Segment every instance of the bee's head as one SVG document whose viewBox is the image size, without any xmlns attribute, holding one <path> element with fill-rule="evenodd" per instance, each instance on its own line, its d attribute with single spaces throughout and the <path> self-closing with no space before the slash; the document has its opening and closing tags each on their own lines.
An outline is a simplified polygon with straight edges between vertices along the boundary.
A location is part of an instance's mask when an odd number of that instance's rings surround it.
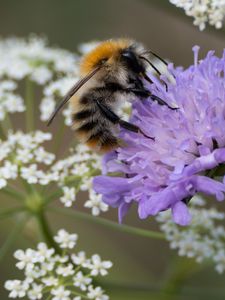
<svg viewBox="0 0 225 300">
<path fill-rule="evenodd" d="M 81 75 L 85 75 L 91 71 L 98 66 L 102 66 L 102 69 L 109 71 L 116 71 L 121 68 L 121 67 L 129 72 L 134 72 L 138 74 L 145 72 L 146 68 L 146 62 L 141 59 L 140 56 L 144 51 L 143 47 L 136 43 L 131 40 L 125 39 L 118 39 L 116 40 L 111 40 L 100 43 L 97 47 L 84 56 L 83 60 L 82 60 L 80 65 Z"/>
<path fill-rule="evenodd" d="M 142 46 L 138 44 L 135 43 L 122 50 L 121 53 L 120 60 L 125 67 L 126 67 L 129 72 L 132 72 L 138 75 L 140 74 L 140 75 L 146 72 L 147 66 L 147 65 L 146 61 L 143 60 L 144 50 Z"/>
</svg>

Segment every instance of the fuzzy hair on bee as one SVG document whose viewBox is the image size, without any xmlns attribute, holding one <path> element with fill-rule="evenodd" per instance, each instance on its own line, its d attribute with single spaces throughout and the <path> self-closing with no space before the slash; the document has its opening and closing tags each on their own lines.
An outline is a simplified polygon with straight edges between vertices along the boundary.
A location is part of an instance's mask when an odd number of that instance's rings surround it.
<svg viewBox="0 0 225 300">
<path fill-rule="evenodd" d="M 144 87 L 144 80 L 152 82 L 146 73 L 149 65 L 159 74 L 158 69 L 150 62 L 149 57 L 150 53 L 160 59 L 163 63 L 168 64 L 156 54 L 151 51 L 146 50 L 141 44 L 129 39 L 112 39 L 101 43 L 83 57 L 80 64 L 80 74 L 82 79 L 75 84 L 56 108 L 51 117 L 48 123 L 49 126 L 58 112 L 66 102 L 71 101 L 73 124 L 73 128 L 79 140 L 94 150 L 100 152 L 104 153 L 116 148 L 122 144 L 118 136 L 118 129 L 121 127 L 134 132 L 145 135 L 137 126 L 129 122 L 122 120 L 117 114 L 117 109 L 124 101 L 128 101 L 137 96 L 141 99 L 150 97 L 153 101 L 157 101 L 159 104 L 168 106 L 165 101 L 154 95 Z"/>
</svg>

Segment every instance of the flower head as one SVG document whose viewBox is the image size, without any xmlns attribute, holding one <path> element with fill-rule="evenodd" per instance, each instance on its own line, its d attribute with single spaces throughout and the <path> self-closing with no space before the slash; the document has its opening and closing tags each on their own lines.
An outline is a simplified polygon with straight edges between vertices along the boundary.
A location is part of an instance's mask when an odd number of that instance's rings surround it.
<svg viewBox="0 0 225 300">
<path fill-rule="evenodd" d="M 61 248 L 65 248 L 72 249 L 76 244 L 77 238 L 78 238 L 77 234 L 70 234 L 66 231 L 64 229 L 60 229 L 58 232 L 58 234 L 54 237 L 55 241 L 59 244 Z"/>
<path fill-rule="evenodd" d="M 211 257 L 217 271 L 222 274 L 225 270 L 225 253 L 223 243 L 225 236 L 225 231 L 222 225 L 225 218 L 225 214 L 220 212 L 214 208 L 205 208 L 206 202 L 201 196 L 198 195 L 192 198 L 190 210 L 193 217 L 191 226 L 183 227 L 177 226 L 171 219 L 168 211 L 163 212 L 155 218 L 160 224 L 160 228 L 165 234 L 166 238 L 170 244 L 171 249 L 177 249 L 178 255 L 196 259 L 197 264 L 206 261 L 208 261 Z"/>
<path fill-rule="evenodd" d="M 127 147 L 120 148 L 104 157 L 104 173 L 122 174 L 116 177 L 103 175 L 94 179 L 95 190 L 103 195 L 103 201 L 111 206 L 119 208 L 119 216 L 120 222 L 132 203 L 138 203 L 139 218 L 145 218 L 171 208 L 173 219 L 177 224 L 184 225 L 190 223 L 191 217 L 187 207 L 187 202 L 198 192 L 215 197 L 220 201 L 224 199 L 225 185 L 222 180 L 212 178 L 216 173 L 220 164 L 225 162 L 225 143 L 224 132 L 225 120 L 224 116 L 225 108 L 225 87 L 224 82 L 225 60 L 225 51 L 222 58 L 215 57 L 213 50 L 209 52 L 205 59 L 198 63 L 198 53 L 199 47 L 194 47 L 195 64 L 184 70 L 180 68 L 175 69 L 169 65 L 170 71 L 176 79 L 176 83 L 167 83 L 168 89 L 156 78 L 150 74 L 153 84 L 149 86 L 150 91 L 157 96 L 167 101 L 170 107 L 178 107 L 178 110 L 172 110 L 166 106 L 161 106 L 148 99 L 142 101 L 138 99 L 133 105 L 132 122 L 139 126 L 146 135 L 133 133 L 123 130 L 121 136 L 127 142 Z"/>
<path fill-rule="evenodd" d="M 215 26 L 218 29 L 222 27 L 222 23 L 225 15 L 225 1 L 223 0 L 169 0 L 172 4 L 176 5 L 176 6 L 184 9 L 186 14 L 194 18 L 194 25 L 199 26 L 199 30 L 204 30 L 207 22 L 211 25 Z"/>
<path fill-rule="evenodd" d="M 109 261 L 102 261 L 99 255 L 95 254 L 90 258 L 86 258 L 86 253 L 83 251 L 71 254 L 71 249 L 74 252 L 75 243 L 77 238 L 77 234 L 70 234 L 62 228 L 58 233 L 56 240 L 63 249 L 61 253 L 57 254 L 53 249 L 48 247 L 45 243 L 39 243 L 36 249 L 18 250 L 14 253 L 15 258 L 19 261 L 16 265 L 17 268 L 24 271 L 25 278 L 23 281 L 19 280 L 6 280 L 5 287 L 9 292 L 9 298 L 21 298 L 27 296 L 26 298 L 32 300 L 49 298 L 56 300 L 76 300 L 89 298 L 92 299 L 101 300 L 108 299 L 108 296 L 103 295 L 103 290 L 99 287 L 94 287 L 94 282 L 92 282 L 92 277 L 97 276 L 105 276 L 109 272 L 107 271 L 113 264 Z M 76 296 L 71 298 L 72 293 Z"/>
</svg>

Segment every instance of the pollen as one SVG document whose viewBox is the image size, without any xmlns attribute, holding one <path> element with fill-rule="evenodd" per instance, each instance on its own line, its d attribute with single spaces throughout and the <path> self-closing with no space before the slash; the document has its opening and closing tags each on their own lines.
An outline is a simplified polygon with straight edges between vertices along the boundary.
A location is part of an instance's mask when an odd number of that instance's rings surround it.
<svg viewBox="0 0 225 300">
<path fill-rule="evenodd" d="M 82 61 L 81 60 L 80 71 L 81 75 L 85 75 L 91 71 L 92 71 L 94 67 L 96 67 L 101 60 L 106 59 L 113 57 L 117 57 L 122 49 L 128 48 L 132 41 L 128 39 L 119 39 L 117 40 L 109 40 L 101 43 L 94 49 L 86 55 L 84 57 Z"/>
</svg>

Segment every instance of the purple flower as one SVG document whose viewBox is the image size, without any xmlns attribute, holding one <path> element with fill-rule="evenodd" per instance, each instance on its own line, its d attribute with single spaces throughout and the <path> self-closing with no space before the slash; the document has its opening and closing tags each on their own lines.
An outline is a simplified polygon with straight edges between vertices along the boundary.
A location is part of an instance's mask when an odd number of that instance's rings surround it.
<svg viewBox="0 0 225 300">
<path fill-rule="evenodd" d="M 143 100 L 138 99 L 133 104 L 133 110 L 131 121 L 139 126 L 146 136 L 122 130 L 121 135 L 122 139 L 126 141 L 127 147 L 120 148 L 104 157 L 104 175 L 96 177 L 94 181 L 94 189 L 103 195 L 103 200 L 108 204 L 119 209 L 119 218 L 120 222 L 133 202 L 137 203 L 139 217 L 143 219 L 155 215 L 164 210 L 171 209 L 173 220 L 180 225 L 187 225 L 192 220 L 186 204 L 192 196 L 198 192 L 215 197 L 220 201 L 224 200 L 225 185 L 222 176 L 220 181 L 213 176 L 221 165 L 225 162 L 225 54 L 225 50 L 222 58 L 217 58 L 211 50 L 204 59 L 198 63 L 198 55 L 199 47 L 195 46 L 194 51 L 195 63 L 187 69 L 175 68 L 170 64 L 169 69 L 175 78 L 176 83 L 168 83 L 168 92 L 164 84 L 152 75 L 149 75 L 154 83 L 148 87 L 152 93 L 167 101 L 170 106 L 180 108 L 174 111 L 165 106 L 161 106 L 149 99 Z M 117 177 L 108 176 L 109 173 L 121 174 Z M 147 136 L 154 137 L 154 139 L 147 138 Z"/>
</svg>

